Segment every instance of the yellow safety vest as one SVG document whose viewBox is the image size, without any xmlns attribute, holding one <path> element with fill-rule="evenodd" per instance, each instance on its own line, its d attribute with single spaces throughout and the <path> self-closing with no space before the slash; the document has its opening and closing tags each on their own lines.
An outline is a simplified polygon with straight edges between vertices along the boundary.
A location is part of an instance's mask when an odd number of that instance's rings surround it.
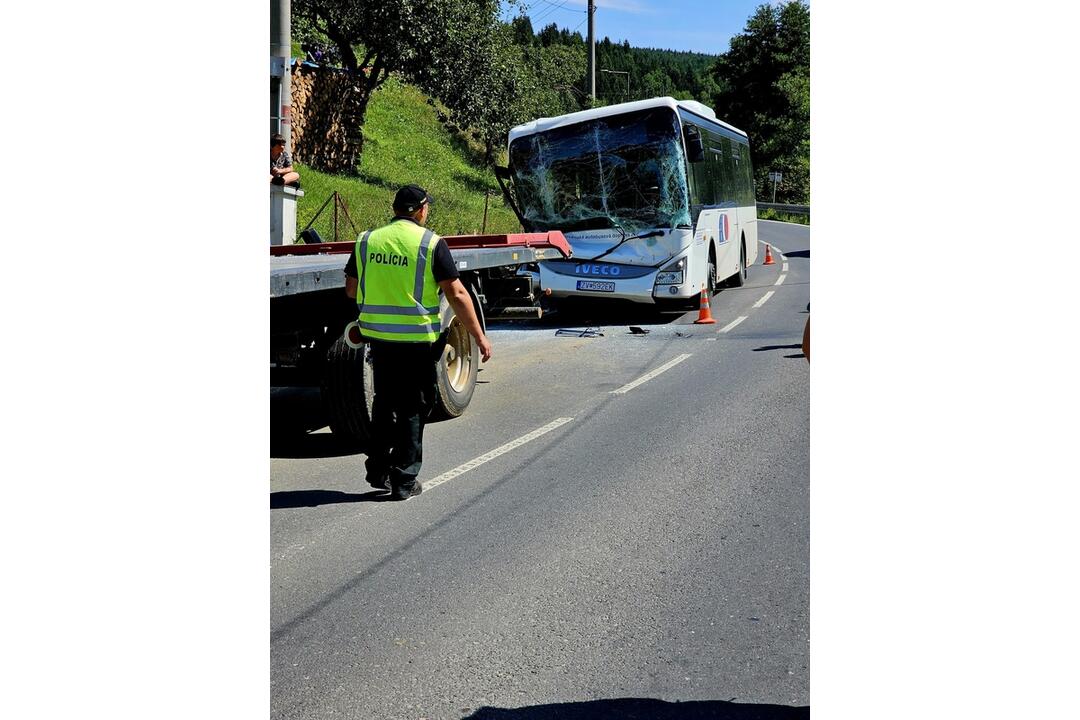
<svg viewBox="0 0 1080 720">
<path fill-rule="evenodd" d="M 435 233 L 407 220 L 398 219 L 383 227 L 363 234 L 358 238 L 355 251 L 359 278 L 357 301 L 361 331 L 365 337 L 395 342 L 435 342 L 441 330 L 439 311 L 439 288 L 430 269 L 430 259 L 435 246 L 441 239 Z"/>
</svg>

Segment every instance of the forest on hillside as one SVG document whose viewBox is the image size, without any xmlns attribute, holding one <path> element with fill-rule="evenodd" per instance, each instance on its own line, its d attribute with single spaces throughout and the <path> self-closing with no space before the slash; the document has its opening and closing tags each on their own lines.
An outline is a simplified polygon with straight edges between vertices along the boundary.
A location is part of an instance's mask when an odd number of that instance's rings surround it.
<svg viewBox="0 0 1080 720">
<path fill-rule="evenodd" d="M 357 78 L 353 120 L 362 129 L 369 97 L 393 72 L 439 100 L 448 111 L 450 120 L 484 146 L 488 163 L 493 163 L 510 127 L 539 117 L 560 115 L 589 107 L 660 96 L 697 100 L 716 109 L 718 116 L 748 133 L 752 145 L 757 197 L 771 197 L 770 170 L 784 173 L 776 197 L 779 202 L 809 203 L 809 7 L 801 0 L 759 6 L 727 47 L 716 47 L 716 55 L 637 47 L 605 37 L 596 43 L 596 100 L 587 97 L 586 40 L 579 32 L 559 28 L 553 22 L 537 31 L 524 14 L 503 23 L 501 0 L 372 0 L 359 4 L 352 0 L 293 0 L 293 35 L 308 47 L 324 47 L 333 59 Z"/>
</svg>

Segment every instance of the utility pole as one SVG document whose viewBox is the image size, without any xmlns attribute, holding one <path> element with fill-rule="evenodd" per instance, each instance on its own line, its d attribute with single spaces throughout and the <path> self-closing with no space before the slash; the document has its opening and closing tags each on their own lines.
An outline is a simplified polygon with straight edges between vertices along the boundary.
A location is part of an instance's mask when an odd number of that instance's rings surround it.
<svg viewBox="0 0 1080 720">
<path fill-rule="evenodd" d="M 589 96 L 590 100 L 595 101 L 596 97 L 595 66 L 595 46 L 594 15 L 595 9 L 594 0 L 588 0 L 588 43 L 589 47 L 588 56 L 588 80 Z"/>
<path fill-rule="evenodd" d="M 279 76 L 278 90 L 275 114 L 279 119 L 279 132 L 284 136 L 287 149 L 292 153 L 291 138 L 291 84 L 290 80 L 291 40 L 291 0 L 271 0 L 271 36 L 270 40 L 271 50 L 271 69 L 272 77 Z"/>
</svg>

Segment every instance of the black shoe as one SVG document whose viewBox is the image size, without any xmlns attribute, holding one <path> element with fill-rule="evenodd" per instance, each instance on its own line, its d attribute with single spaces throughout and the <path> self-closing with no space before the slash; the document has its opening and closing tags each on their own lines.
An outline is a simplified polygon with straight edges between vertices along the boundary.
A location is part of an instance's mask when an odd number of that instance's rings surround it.
<svg viewBox="0 0 1080 720">
<path fill-rule="evenodd" d="M 389 475 L 383 475 L 377 478 L 368 477 L 366 482 L 374 488 L 384 490 L 390 490 Z"/>
<path fill-rule="evenodd" d="M 393 485 L 391 493 L 393 500 L 406 500 L 413 496 L 418 495 L 422 492 L 422 483 L 417 480 L 408 485 Z"/>
</svg>

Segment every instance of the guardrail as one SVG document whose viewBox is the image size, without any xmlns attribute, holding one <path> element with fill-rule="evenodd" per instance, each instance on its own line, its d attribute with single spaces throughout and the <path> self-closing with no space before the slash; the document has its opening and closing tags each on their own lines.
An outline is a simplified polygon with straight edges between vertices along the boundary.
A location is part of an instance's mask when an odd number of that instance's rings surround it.
<svg viewBox="0 0 1080 720">
<path fill-rule="evenodd" d="M 772 209 L 776 211 L 785 213 L 810 216 L 810 205 L 794 205 L 758 202 L 756 202 L 757 207 L 763 209 Z"/>
</svg>

